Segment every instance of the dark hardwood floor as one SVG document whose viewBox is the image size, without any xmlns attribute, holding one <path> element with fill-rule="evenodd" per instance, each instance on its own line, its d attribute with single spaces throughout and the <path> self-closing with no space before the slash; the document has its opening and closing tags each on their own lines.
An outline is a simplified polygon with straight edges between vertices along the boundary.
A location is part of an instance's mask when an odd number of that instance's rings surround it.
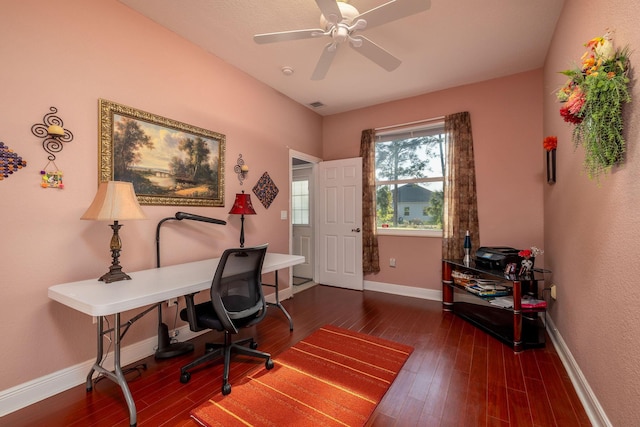
<svg viewBox="0 0 640 427">
<path fill-rule="evenodd" d="M 412 345 L 415 350 L 369 421 L 368 426 L 586 426 L 591 425 L 555 350 L 549 340 L 545 349 L 528 350 L 517 355 L 508 347 L 452 314 L 442 312 L 441 303 L 368 291 L 361 292 L 316 285 L 283 303 L 294 319 L 294 331 L 290 332 L 285 317 L 276 309 L 271 307 L 265 320 L 256 328 L 255 335 L 261 349 L 272 353 L 273 358 L 326 323 Z M 219 340 L 220 334 L 209 333 L 195 339 L 195 354 L 157 361 L 152 357 L 142 360 L 148 367 L 141 375 L 129 374 L 129 384 L 138 410 L 138 426 L 198 426 L 188 412 L 220 391 L 222 364 L 217 362 L 194 373 L 187 385 L 179 383 L 179 367 L 203 352 L 205 340 Z M 108 380 L 101 380 L 89 394 L 82 385 L 0 418 L 0 426 L 128 426 L 128 413 L 120 388 Z M 252 370 L 262 366 L 262 362 L 236 358 L 231 369 L 231 385 Z"/>
</svg>

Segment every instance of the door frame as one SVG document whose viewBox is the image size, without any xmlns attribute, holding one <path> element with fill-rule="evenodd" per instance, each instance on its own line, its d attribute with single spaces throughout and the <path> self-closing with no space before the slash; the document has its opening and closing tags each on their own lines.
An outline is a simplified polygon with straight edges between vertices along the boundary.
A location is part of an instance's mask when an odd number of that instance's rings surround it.
<svg viewBox="0 0 640 427">
<path fill-rule="evenodd" d="M 289 253 L 293 253 L 293 227 L 291 215 L 292 210 L 291 193 L 291 187 L 293 180 L 293 160 L 298 159 L 312 164 L 311 173 L 312 188 L 310 188 L 310 195 L 314 199 L 312 217 L 314 218 L 312 226 L 312 236 L 314 252 L 317 254 L 318 247 L 317 236 L 318 230 L 317 219 L 317 197 L 318 193 L 317 176 L 317 168 L 322 159 L 308 154 L 291 149 L 289 149 L 288 160 L 289 179 L 288 220 Z M 317 283 L 318 273 L 318 263 L 314 261 L 313 272 L 313 281 Z"/>
</svg>

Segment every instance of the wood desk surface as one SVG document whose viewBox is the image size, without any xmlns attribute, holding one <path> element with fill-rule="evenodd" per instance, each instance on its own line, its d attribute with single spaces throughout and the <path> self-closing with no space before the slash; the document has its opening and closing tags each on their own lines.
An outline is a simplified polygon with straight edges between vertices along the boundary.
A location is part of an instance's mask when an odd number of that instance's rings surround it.
<svg viewBox="0 0 640 427">
<path fill-rule="evenodd" d="M 137 308 L 154 304 L 184 295 L 201 291 L 209 288 L 220 258 L 210 259 L 128 273 L 131 279 L 110 283 L 100 282 L 97 278 L 51 286 L 48 290 L 48 296 L 52 299 L 86 314 L 93 316 L 101 316 L 114 314 Z M 262 273 L 266 273 L 290 267 L 304 262 L 304 256 L 274 253 L 267 253 L 264 261 Z"/>
</svg>

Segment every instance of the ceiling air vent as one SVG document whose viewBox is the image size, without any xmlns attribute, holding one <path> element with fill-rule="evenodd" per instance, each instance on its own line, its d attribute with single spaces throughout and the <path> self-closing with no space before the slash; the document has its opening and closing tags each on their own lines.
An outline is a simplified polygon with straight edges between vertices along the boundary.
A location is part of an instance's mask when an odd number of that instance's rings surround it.
<svg viewBox="0 0 640 427">
<path fill-rule="evenodd" d="M 324 104 L 322 102 L 318 101 L 308 104 L 312 107 L 315 108 L 319 108 L 324 106 Z"/>
</svg>

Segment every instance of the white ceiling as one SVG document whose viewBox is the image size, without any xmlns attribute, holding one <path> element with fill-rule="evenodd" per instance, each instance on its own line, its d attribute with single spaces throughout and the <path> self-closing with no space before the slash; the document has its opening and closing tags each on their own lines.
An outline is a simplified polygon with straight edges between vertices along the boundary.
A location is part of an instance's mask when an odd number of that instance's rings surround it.
<svg viewBox="0 0 640 427">
<path fill-rule="evenodd" d="M 118 0 L 296 101 L 325 116 L 380 103 L 517 73 L 542 67 L 552 35 L 565 0 L 431 0 L 431 9 L 360 33 L 400 59 L 402 63 L 395 71 L 387 72 L 345 44 L 339 47 L 336 57 L 324 80 L 312 81 L 310 77 L 328 38 L 298 40 L 258 45 L 253 40 L 254 34 L 302 29 L 319 28 L 320 11 L 314 0 Z M 388 0 L 349 0 L 361 13 L 383 4 Z M 295 72 L 288 77 L 281 72 L 283 66 L 290 66 Z M 319 101 L 325 106 L 313 109 L 310 104 Z"/>
</svg>

